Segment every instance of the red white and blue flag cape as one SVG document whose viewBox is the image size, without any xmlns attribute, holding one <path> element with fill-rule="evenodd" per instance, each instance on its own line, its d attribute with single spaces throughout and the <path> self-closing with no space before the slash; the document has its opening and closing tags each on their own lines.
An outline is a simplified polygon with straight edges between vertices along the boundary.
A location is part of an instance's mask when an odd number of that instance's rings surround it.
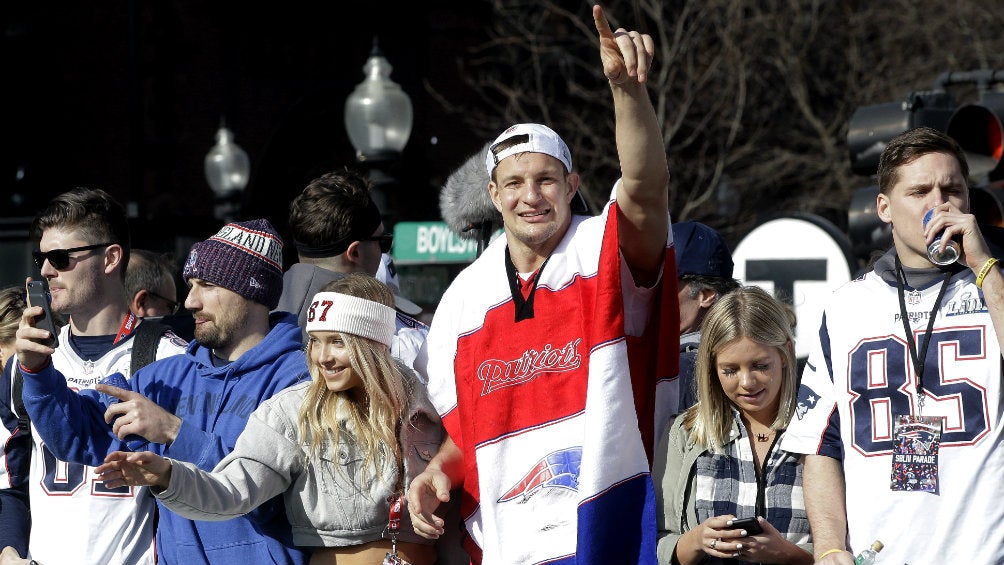
<svg viewBox="0 0 1004 565">
<path fill-rule="evenodd" d="M 516 308 L 505 270 L 505 237 L 500 237 L 452 283 L 440 303 L 428 339 L 427 374 L 431 396 L 453 441 L 464 452 L 466 468 L 461 509 L 468 536 L 464 545 L 476 563 L 552 563 L 601 564 L 656 563 L 656 507 L 649 467 L 653 445 L 677 407 L 678 302 L 672 241 L 667 241 L 662 279 L 651 298 L 649 307 L 626 315 L 648 321 L 641 336 L 626 336 L 624 291 L 638 294 L 618 249 L 616 202 L 611 201 L 599 217 L 574 217 L 567 233 L 541 271 L 533 300 L 533 318 L 515 321 Z"/>
</svg>

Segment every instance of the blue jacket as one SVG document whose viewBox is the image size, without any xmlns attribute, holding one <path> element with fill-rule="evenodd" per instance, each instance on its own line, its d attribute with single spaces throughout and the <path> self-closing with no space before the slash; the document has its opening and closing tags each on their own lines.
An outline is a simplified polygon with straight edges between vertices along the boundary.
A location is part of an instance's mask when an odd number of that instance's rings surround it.
<svg viewBox="0 0 1004 565">
<path fill-rule="evenodd" d="M 136 435 L 120 441 L 103 418 L 106 407 L 95 390 L 84 390 L 78 394 L 68 389 L 63 376 L 50 365 L 38 373 L 25 373 L 23 397 L 29 415 L 49 449 L 58 459 L 94 466 L 101 464 L 108 453 L 118 450 L 150 450 L 161 455 L 193 463 L 209 471 L 231 451 L 255 408 L 275 393 L 309 377 L 295 315 L 278 311 L 270 316 L 272 328 L 263 340 L 235 361 L 221 367 L 213 367 L 210 350 L 193 341 L 184 355 L 177 355 L 154 362 L 135 373 L 129 381 L 130 389 L 141 393 L 183 420 L 175 441 L 168 445 L 148 443 Z M 222 522 L 191 521 L 174 514 L 158 503 L 160 514 L 157 535 L 158 554 L 162 563 L 190 565 L 205 563 L 306 563 L 310 557 L 293 546 L 290 526 L 286 518 L 281 497 L 276 497 L 247 515 Z"/>
<path fill-rule="evenodd" d="M 5 369 L 0 376 L 0 449 L 0 509 L 0 547 L 13 546 L 20 555 L 27 555 L 31 521 L 29 505 L 28 477 L 32 444 L 29 431 L 21 428 L 11 405 L 12 398 L 10 368 L 18 359 L 13 355 L 8 361 Z"/>
</svg>

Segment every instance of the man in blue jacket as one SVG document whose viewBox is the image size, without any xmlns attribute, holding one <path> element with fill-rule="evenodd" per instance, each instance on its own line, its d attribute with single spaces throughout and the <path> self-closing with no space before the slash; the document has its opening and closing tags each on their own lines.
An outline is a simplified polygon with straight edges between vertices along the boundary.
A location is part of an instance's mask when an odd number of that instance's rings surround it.
<svg viewBox="0 0 1004 565">
<path fill-rule="evenodd" d="M 105 385 L 77 394 L 67 388 L 64 378 L 49 362 L 53 350 L 40 342 L 46 332 L 30 326 L 37 309 L 27 309 L 15 348 L 24 377 L 23 400 L 47 447 L 60 459 L 92 465 L 100 464 L 108 452 L 143 448 L 210 469 L 232 450 L 251 413 L 263 400 L 308 376 L 295 315 L 281 312 L 268 314 L 277 304 L 282 288 L 282 240 L 266 219 L 227 224 L 216 235 L 193 246 L 182 272 L 191 289 L 184 305 L 194 313 L 196 338 L 184 354 L 158 361 L 135 373 L 124 388 Z M 222 522 L 194 522 L 161 508 L 156 540 L 160 562 L 168 564 L 225 563 L 305 563 L 309 557 L 292 546 L 291 531 L 279 498 L 242 517 Z"/>
</svg>

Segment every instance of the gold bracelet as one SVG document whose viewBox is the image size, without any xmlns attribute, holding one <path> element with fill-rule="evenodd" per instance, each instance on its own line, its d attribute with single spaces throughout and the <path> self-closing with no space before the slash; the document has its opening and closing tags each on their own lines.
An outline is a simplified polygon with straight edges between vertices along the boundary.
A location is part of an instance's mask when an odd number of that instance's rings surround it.
<svg viewBox="0 0 1004 565">
<path fill-rule="evenodd" d="M 985 278 L 989 273 L 993 267 L 995 265 L 999 262 L 997 258 L 991 257 L 984 264 L 979 271 L 977 275 L 975 283 L 978 288 L 981 288 Z"/>
<path fill-rule="evenodd" d="M 838 549 L 834 548 L 834 549 L 827 550 L 827 551 L 820 555 L 820 557 L 816 561 L 820 561 L 826 557 L 831 554 L 843 552 L 846 550 L 842 549 Z"/>
</svg>

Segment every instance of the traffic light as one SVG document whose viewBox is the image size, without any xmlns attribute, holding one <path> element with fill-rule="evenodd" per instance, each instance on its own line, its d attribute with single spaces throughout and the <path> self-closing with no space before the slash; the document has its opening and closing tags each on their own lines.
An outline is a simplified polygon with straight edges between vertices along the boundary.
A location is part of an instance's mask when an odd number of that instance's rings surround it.
<svg viewBox="0 0 1004 565">
<path fill-rule="evenodd" d="M 913 92 L 903 101 L 859 107 L 852 116 L 846 136 L 853 173 L 868 176 L 876 174 L 880 155 L 889 141 L 901 133 L 920 126 L 928 126 L 943 132 L 955 139 L 966 154 L 971 176 L 978 185 L 1004 179 L 1004 165 L 1000 164 L 1004 156 L 1004 92 L 993 91 L 991 87 L 1004 84 L 1004 71 L 984 70 L 946 72 L 939 76 L 932 91 Z M 948 90 L 955 85 L 976 85 L 980 101 L 957 106 Z"/>
<path fill-rule="evenodd" d="M 996 93 L 983 93 L 979 103 L 960 106 L 952 115 L 944 132 L 957 141 L 966 154 L 971 176 L 978 177 L 985 175 L 988 181 L 998 180 L 1001 175 L 1000 162 L 1004 153 L 1004 126 L 1001 121 L 1004 114 L 1004 94 Z"/>
<path fill-rule="evenodd" d="M 869 176 L 876 174 L 880 156 L 889 141 L 901 133 L 917 127 L 926 126 L 945 131 L 954 110 L 954 103 L 950 95 L 944 91 L 932 91 L 928 92 L 913 92 L 902 102 L 891 102 L 859 107 L 852 116 L 848 128 L 847 139 L 852 169 L 855 174 Z"/>
<path fill-rule="evenodd" d="M 884 222 L 879 218 L 877 211 L 877 197 L 879 190 L 877 184 L 857 189 L 854 193 L 848 209 L 848 226 L 847 231 L 854 256 L 867 263 L 872 252 L 877 249 L 886 250 L 893 244 L 891 225 Z"/>
</svg>

